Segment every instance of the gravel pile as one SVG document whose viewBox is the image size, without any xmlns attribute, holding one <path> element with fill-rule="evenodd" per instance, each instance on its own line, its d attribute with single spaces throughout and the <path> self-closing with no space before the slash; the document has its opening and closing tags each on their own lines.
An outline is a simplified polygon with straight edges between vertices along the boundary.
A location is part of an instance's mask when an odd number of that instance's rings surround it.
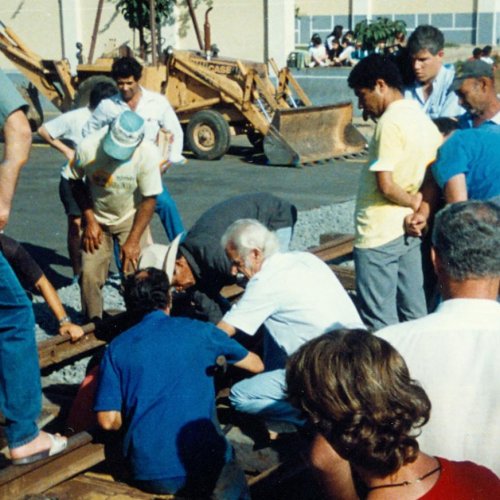
<svg viewBox="0 0 500 500">
<path fill-rule="evenodd" d="M 354 233 L 354 200 L 343 203 L 330 205 L 298 213 L 298 220 L 294 230 L 294 234 L 291 246 L 291 250 L 303 250 L 320 243 L 320 235 L 327 233 Z"/>
<path fill-rule="evenodd" d="M 294 232 L 291 249 L 296 250 L 303 250 L 319 244 L 319 238 L 321 234 L 330 233 L 354 233 L 353 217 L 354 207 L 354 201 L 349 201 L 344 203 L 327 206 L 307 211 L 299 212 L 298 219 Z M 53 337 L 53 332 L 57 332 L 58 325 L 42 298 L 34 295 L 33 302 L 36 320 L 36 335 L 37 341 Z M 83 379 L 89 358 L 85 358 L 63 368 L 43 378 L 44 384 L 71 383 L 80 383 Z M 58 293 L 68 313 L 76 323 L 82 323 L 83 319 L 80 312 L 80 292 L 77 284 L 58 289 Z M 110 278 L 104 288 L 104 301 L 105 309 L 123 310 L 124 306 L 123 300 L 119 292 L 120 286 L 119 278 L 115 275 Z"/>
</svg>

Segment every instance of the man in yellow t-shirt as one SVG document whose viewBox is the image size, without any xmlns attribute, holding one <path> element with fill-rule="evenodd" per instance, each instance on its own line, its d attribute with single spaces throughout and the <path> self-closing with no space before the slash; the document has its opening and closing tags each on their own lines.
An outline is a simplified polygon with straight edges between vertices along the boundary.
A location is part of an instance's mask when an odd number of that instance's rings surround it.
<svg viewBox="0 0 500 500">
<path fill-rule="evenodd" d="M 163 191 L 159 166 L 162 161 L 160 152 L 154 144 L 144 141 L 144 120 L 133 111 L 123 111 L 112 124 L 85 138 L 78 147 L 75 159 L 68 167 L 67 172 L 75 197 L 82 211 L 84 226 L 82 238 L 82 273 L 81 278 L 82 312 L 90 319 L 102 316 L 103 308 L 101 290 L 106 280 L 113 251 L 113 239 L 117 240 L 120 246 L 120 257 L 124 273 L 135 269 L 141 249 L 152 242 L 149 230 L 149 224 L 155 208 L 156 196 Z"/>
<path fill-rule="evenodd" d="M 356 270 L 356 286 L 362 318 L 367 325 L 375 329 L 399 322 L 417 318 L 427 314 L 423 285 L 423 276 L 421 262 L 420 239 L 407 236 L 404 231 L 404 218 L 418 209 L 422 198 L 419 192 L 427 166 L 435 159 L 437 150 L 442 140 L 437 128 L 415 102 L 404 99 L 402 91 L 402 78 L 396 65 L 381 55 L 375 54 L 360 61 L 351 72 L 348 79 L 349 86 L 353 89 L 365 116 L 378 120 L 369 151 L 369 160 L 361 175 L 355 212 L 356 234 L 354 254 Z"/>
</svg>

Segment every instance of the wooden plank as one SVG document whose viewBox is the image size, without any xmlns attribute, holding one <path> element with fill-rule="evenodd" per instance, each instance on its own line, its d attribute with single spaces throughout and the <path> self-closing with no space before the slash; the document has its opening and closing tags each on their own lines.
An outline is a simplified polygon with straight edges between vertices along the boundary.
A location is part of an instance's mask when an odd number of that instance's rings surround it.
<svg viewBox="0 0 500 500">
<path fill-rule="evenodd" d="M 321 259 L 326 262 L 337 258 L 349 255 L 353 252 L 354 235 L 348 234 L 340 234 L 335 236 L 330 240 L 318 246 L 310 248 L 309 251 Z"/>
<path fill-rule="evenodd" d="M 329 265 L 330 268 L 335 274 L 344 288 L 347 290 L 352 291 L 356 289 L 355 282 L 355 270 L 351 268 L 334 265 Z"/>
<path fill-rule="evenodd" d="M 40 342 L 38 346 L 40 368 L 46 368 L 76 356 L 85 352 L 88 352 L 107 343 L 105 341 L 97 339 L 94 333 L 89 333 L 73 344 L 70 340 L 64 339 L 51 339 Z"/>
<path fill-rule="evenodd" d="M 84 329 L 85 335 L 76 342 L 72 342 L 69 335 L 58 336 L 38 343 L 38 348 L 40 368 L 45 368 L 54 365 L 78 355 L 92 350 L 104 345 L 117 335 L 131 326 L 131 319 L 127 312 L 123 312 L 109 311 L 113 316 L 100 321 L 97 323 L 89 323 L 81 327 Z"/>
<path fill-rule="evenodd" d="M 221 293 L 222 296 L 228 299 L 233 299 L 243 294 L 245 289 L 241 287 L 235 284 L 236 285 L 229 285 L 222 288 Z"/>
<path fill-rule="evenodd" d="M 10 499 L 21 498 L 27 495 L 41 493 L 58 484 L 105 460 L 104 445 L 92 442 L 93 438 L 89 433 L 83 432 L 69 438 L 68 447 L 63 453 L 33 464 L 22 466 L 11 466 L 0 471 L 0 498 Z"/>
<path fill-rule="evenodd" d="M 86 473 L 78 476 L 54 487 L 44 493 L 52 498 L 66 499 L 91 500 L 99 500 L 118 499 L 122 500 L 135 499 L 139 500 L 156 499 L 174 499 L 175 495 L 167 495 L 149 494 L 141 491 L 126 484 L 114 481 L 111 477 L 100 474 Z"/>
</svg>

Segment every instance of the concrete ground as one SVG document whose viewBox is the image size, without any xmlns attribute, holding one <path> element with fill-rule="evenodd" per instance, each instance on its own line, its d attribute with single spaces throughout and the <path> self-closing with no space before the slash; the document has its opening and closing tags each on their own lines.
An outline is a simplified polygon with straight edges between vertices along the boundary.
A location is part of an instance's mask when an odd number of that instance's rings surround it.
<svg viewBox="0 0 500 500">
<path fill-rule="evenodd" d="M 234 140 L 229 153 L 222 160 L 211 162 L 189 159 L 187 164 L 171 169 L 164 178 L 172 195 L 176 201 L 185 225 L 188 229 L 201 213 L 214 204 L 232 196 L 249 192 L 266 191 L 290 200 L 302 211 L 352 199 L 355 194 L 361 165 L 360 161 L 329 161 L 322 164 L 302 168 L 266 166 L 260 157 L 251 156 L 252 149 L 246 139 L 240 137 Z M 66 219 L 58 194 L 59 171 L 63 157 L 46 145 L 34 144 L 29 162 L 24 168 L 19 181 L 12 214 L 5 233 L 22 242 L 42 266 L 56 287 L 68 284 L 71 271 L 66 248 Z M 156 215 L 152 224 L 154 237 L 157 242 L 168 242 Z"/>
</svg>

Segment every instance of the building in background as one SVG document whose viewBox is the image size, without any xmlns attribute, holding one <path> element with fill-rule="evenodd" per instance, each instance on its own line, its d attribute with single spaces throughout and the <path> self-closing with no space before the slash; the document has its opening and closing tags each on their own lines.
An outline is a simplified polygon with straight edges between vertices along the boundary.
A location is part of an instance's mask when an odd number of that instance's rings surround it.
<svg viewBox="0 0 500 500">
<path fill-rule="evenodd" d="M 500 0 L 424 0 L 403 2 L 398 0 L 327 0 L 295 0 L 296 11 L 295 30 L 295 45 L 307 45 L 313 33 L 319 33 L 323 39 L 330 33 L 335 25 L 341 25 L 346 29 L 354 29 L 355 24 L 367 18 L 386 17 L 393 20 L 399 19 L 406 22 L 409 34 L 417 26 L 423 24 L 431 24 L 443 31 L 446 41 L 457 44 L 488 45 L 498 45 L 500 41 Z"/>
<path fill-rule="evenodd" d="M 222 56 L 261 61 L 271 57 L 281 66 L 285 65 L 287 56 L 295 47 L 294 2 L 290 0 L 215 0 L 209 18 L 213 42 L 217 45 Z M 45 59 L 68 59 L 73 69 L 77 63 L 77 42 L 83 45 L 82 53 L 85 63 L 88 56 L 99 0 L 2 0 L 0 7 L 0 21 L 14 30 L 29 48 Z M 104 0 L 95 50 L 95 58 L 124 43 L 135 49 L 139 46 L 138 35 L 131 30 L 121 14 L 116 11 L 116 3 L 111 0 Z M 179 49 L 197 49 L 198 45 L 193 26 L 186 7 L 177 2 L 177 22 L 173 25 L 165 24 L 159 28 L 163 47 L 172 46 Z M 202 32 L 207 7 L 206 3 L 201 3 L 196 10 L 199 25 Z M 0 55 L 0 67 L 9 70 L 14 68 L 6 58 Z"/>
</svg>

